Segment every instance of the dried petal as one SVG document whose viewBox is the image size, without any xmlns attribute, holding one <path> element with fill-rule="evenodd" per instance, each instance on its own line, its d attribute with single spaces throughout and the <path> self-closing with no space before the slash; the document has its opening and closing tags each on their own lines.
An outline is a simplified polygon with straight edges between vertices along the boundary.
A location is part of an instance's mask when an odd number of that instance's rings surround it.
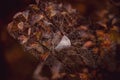
<svg viewBox="0 0 120 80">
<path fill-rule="evenodd" d="M 17 18 L 18 16 L 24 14 L 21 12 L 19 12 L 15 14 L 13 18 Z"/>
<path fill-rule="evenodd" d="M 91 41 L 87 41 L 83 46 L 83 47 L 88 48 L 92 46 L 93 46 L 93 42 Z"/>
<path fill-rule="evenodd" d="M 29 11 L 23 11 L 22 13 L 25 19 L 27 20 L 29 15 Z"/>
<path fill-rule="evenodd" d="M 23 44 L 27 42 L 28 40 L 28 38 L 26 36 L 22 35 L 18 37 L 18 40 L 20 40 L 20 43 Z"/>
<path fill-rule="evenodd" d="M 28 31 L 28 35 L 32 34 L 31 33 L 31 28 L 29 28 Z"/>
<path fill-rule="evenodd" d="M 8 32 L 11 32 L 11 30 L 13 26 L 13 22 L 9 23 L 7 28 Z"/>
<path fill-rule="evenodd" d="M 37 14 L 33 15 L 31 20 L 31 24 L 34 24 L 38 22 L 42 19 L 44 18 L 44 16 L 40 14 Z"/>
<path fill-rule="evenodd" d="M 70 13 L 76 12 L 76 9 L 73 9 L 71 5 L 67 5 L 66 8 L 66 10 Z"/>
<path fill-rule="evenodd" d="M 48 26 L 53 24 L 47 21 L 44 21 L 44 23 L 47 27 Z"/>
<path fill-rule="evenodd" d="M 88 29 L 88 27 L 87 26 L 83 26 L 83 25 L 77 28 L 80 30 L 82 30 L 87 31 Z"/>
<path fill-rule="evenodd" d="M 99 36 L 104 36 L 104 31 L 100 30 L 96 30 L 96 34 Z"/>
<path fill-rule="evenodd" d="M 50 18 L 51 17 L 55 16 L 58 12 L 59 11 L 53 10 L 51 12 Z"/>
<path fill-rule="evenodd" d="M 55 50 L 59 51 L 60 50 L 65 49 L 63 48 L 67 48 L 71 46 L 71 43 L 68 37 L 64 35 L 61 40 L 59 44 L 55 47 Z"/>
<path fill-rule="evenodd" d="M 24 24 L 25 23 L 22 22 L 18 23 L 18 28 L 21 30 L 23 30 L 24 26 Z"/>
<path fill-rule="evenodd" d="M 44 51 L 42 47 L 43 46 L 40 46 L 35 48 L 38 52 L 43 53 Z"/>
</svg>

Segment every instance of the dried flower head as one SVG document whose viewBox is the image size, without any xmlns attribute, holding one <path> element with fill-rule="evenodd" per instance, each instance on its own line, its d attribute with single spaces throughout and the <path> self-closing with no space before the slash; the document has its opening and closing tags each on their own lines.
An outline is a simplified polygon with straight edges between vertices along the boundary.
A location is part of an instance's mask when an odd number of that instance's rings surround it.
<svg viewBox="0 0 120 80">
<path fill-rule="evenodd" d="M 13 37 L 18 40 L 19 40 L 20 44 L 25 48 L 25 50 L 32 54 L 38 59 L 40 60 L 40 66 L 38 70 L 42 71 L 42 69 L 45 65 L 49 66 L 49 67 L 54 75 L 53 74 L 52 79 L 56 79 L 67 75 L 75 78 L 76 76 L 76 72 L 78 73 L 79 77 L 79 79 L 84 80 L 90 80 L 92 76 L 86 68 L 81 71 L 81 67 L 86 67 L 95 69 L 99 67 L 102 68 L 107 66 L 110 70 L 113 67 L 115 67 L 115 62 L 114 64 L 115 58 L 112 56 L 115 56 L 115 51 L 117 42 L 116 41 L 120 42 L 119 38 L 112 39 L 114 38 L 114 33 L 119 35 L 119 30 L 120 28 L 115 26 L 111 27 L 107 26 L 107 23 L 103 21 L 96 21 L 95 23 L 91 24 L 89 23 L 87 19 L 83 18 L 77 10 L 72 8 L 70 4 L 66 4 L 60 3 L 55 0 L 36 0 L 36 4 L 31 4 L 28 8 L 21 12 L 19 12 L 13 17 L 13 21 L 12 22 L 8 24 L 8 31 L 12 37 Z M 39 75 L 40 77 L 37 79 L 42 80 L 48 80 L 48 79 Z M 111 23 L 116 24 L 116 20 Z M 109 18 L 104 18 L 108 21 Z M 37 72 L 34 73 L 38 76 Z M 86 22 L 82 22 L 82 21 L 86 20 Z M 113 19 L 114 20 L 117 18 Z M 75 73 L 74 75 L 72 74 Z M 77 79 L 72 79 L 75 80 Z"/>
</svg>

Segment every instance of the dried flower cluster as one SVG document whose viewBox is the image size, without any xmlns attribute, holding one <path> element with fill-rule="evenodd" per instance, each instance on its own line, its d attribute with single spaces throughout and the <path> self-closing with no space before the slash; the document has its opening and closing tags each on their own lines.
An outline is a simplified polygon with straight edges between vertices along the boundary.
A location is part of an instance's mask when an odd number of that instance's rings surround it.
<svg viewBox="0 0 120 80">
<path fill-rule="evenodd" d="M 106 68 L 110 70 L 114 70 L 116 69 L 115 52 L 116 48 L 116 44 L 120 44 L 120 37 L 118 37 L 120 32 L 120 28 L 117 25 L 118 18 L 114 17 L 114 15 L 109 14 L 108 16 L 103 19 L 99 21 L 97 21 L 93 24 L 88 23 L 88 20 L 82 17 L 79 12 L 71 7 L 71 5 L 67 4 L 58 3 L 57 1 L 41 0 L 38 2 L 40 0 L 36 0 L 38 4 L 32 4 L 25 10 L 21 12 L 19 12 L 13 17 L 13 21 L 12 22 L 8 24 L 8 31 L 12 37 L 19 41 L 22 46 L 23 46 L 25 50 L 32 54 L 37 58 L 40 60 L 40 65 L 35 72 L 35 78 L 38 78 L 38 80 L 49 80 L 50 77 L 53 80 L 55 80 L 59 78 L 69 78 L 64 80 L 92 80 L 93 78 L 98 79 L 101 74 L 96 77 L 97 75 L 97 70 L 95 70 L 95 69 L 102 68 Z M 50 76 L 41 76 L 44 75 L 45 71 L 43 72 L 45 66 L 50 69 L 51 73 L 46 73 L 48 74 L 52 73 L 54 75 Z M 112 25 L 107 25 L 108 22 Z M 93 70 L 90 71 L 89 69 L 93 69 Z M 111 19 L 111 22 L 108 21 Z M 108 13 L 104 14 L 105 15 Z"/>
</svg>

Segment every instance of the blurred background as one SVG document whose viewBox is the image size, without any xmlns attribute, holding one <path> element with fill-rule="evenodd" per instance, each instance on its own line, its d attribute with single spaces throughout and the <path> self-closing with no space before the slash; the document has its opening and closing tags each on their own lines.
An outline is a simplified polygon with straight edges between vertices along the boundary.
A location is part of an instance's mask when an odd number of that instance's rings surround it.
<svg viewBox="0 0 120 80">
<path fill-rule="evenodd" d="M 38 61 L 32 56 L 28 54 L 30 53 L 24 52 L 24 51 L 17 41 L 12 38 L 7 32 L 6 28 L 8 23 L 11 21 L 12 21 L 12 17 L 16 12 L 21 11 L 29 5 L 29 4 L 34 3 L 35 3 L 34 0 L 3 0 L 1 1 L 0 2 L 0 80 L 32 80 L 32 77 L 34 70 L 36 67 L 38 63 Z M 67 1 L 71 3 L 73 7 L 78 9 L 84 17 L 85 16 L 94 16 L 94 12 L 98 10 L 100 10 L 106 7 L 106 2 L 109 0 L 62 0 L 63 2 L 67 2 Z M 115 0 L 116 2 L 120 0 Z M 114 74 L 117 75 L 119 74 Z"/>
</svg>

